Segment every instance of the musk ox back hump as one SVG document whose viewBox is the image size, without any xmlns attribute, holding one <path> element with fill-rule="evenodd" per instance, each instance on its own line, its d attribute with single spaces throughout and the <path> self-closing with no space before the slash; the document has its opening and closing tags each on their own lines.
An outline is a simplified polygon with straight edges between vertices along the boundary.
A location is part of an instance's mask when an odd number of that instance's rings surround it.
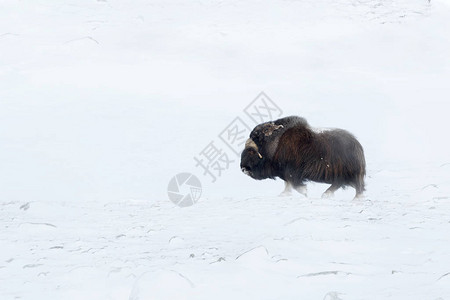
<svg viewBox="0 0 450 300">
<path fill-rule="evenodd" d="M 309 126 L 297 125 L 285 131 L 278 141 L 278 146 L 273 158 L 275 166 L 279 166 L 281 173 L 281 178 L 287 180 L 291 177 L 296 178 L 298 183 L 307 180 L 319 182 L 343 185 L 350 185 L 356 187 L 364 188 L 363 179 L 365 175 L 365 162 L 363 148 L 353 135 L 346 131 L 341 129 L 331 129 L 318 132 L 313 131 Z"/>
</svg>

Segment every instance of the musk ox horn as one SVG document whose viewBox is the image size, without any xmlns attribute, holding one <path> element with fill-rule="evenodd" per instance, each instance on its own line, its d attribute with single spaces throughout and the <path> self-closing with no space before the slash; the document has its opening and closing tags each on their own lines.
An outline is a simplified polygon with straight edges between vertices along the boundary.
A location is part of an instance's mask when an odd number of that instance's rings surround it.
<svg viewBox="0 0 450 300">
<path fill-rule="evenodd" d="M 266 131 L 264 134 L 266 137 L 272 135 L 273 132 L 281 128 L 284 128 L 284 126 L 280 124 L 281 125 L 276 125 L 272 122 L 270 125 L 270 128 L 267 129 L 267 133 Z"/>
<path fill-rule="evenodd" d="M 280 124 L 281 125 L 275 125 L 272 132 L 277 130 L 281 128 L 284 128 L 284 126 Z"/>
<path fill-rule="evenodd" d="M 260 159 L 261 157 L 262 159 L 262 155 L 259 152 L 258 146 L 256 144 L 250 137 L 246 142 L 245 144 L 245 148 L 250 148 L 254 149 L 257 153 Z"/>
</svg>

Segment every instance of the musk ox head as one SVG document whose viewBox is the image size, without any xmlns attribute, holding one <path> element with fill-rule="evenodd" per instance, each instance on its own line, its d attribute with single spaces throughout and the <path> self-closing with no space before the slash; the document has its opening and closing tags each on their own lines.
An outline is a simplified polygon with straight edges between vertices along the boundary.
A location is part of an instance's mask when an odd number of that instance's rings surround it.
<svg viewBox="0 0 450 300">
<path fill-rule="evenodd" d="M 250 134 L 250 137 L 245 144 L 245 148 L 241 156 L 241 170 L 247 175 L 255 179 L 273 178 L 272 162 L 279 145 L 279 141 L 281 137 L 288 129 L 300 124 L 307 126 L 307 121 L 303 118 L 295 116 L 291 116 L 272 121 L 263 123 L 256 126 Z"/>
<path fill-rule="evenodd" d="M 255 179 L 261 179 L 259 174 L 261 169 L 263 165 L 264 158 L 259 151 L 258 147 L 252 139 L 248 139 L 245 144 L 245 148 L 241 155 L 241 162 L 240 166 L 242 171 L 247 175 Z"/>
<path fill-rule="evenodd" d="M 255 127 L 253 131 L 251 132 L 250 137 L 245 144 L 245 148 L 241 155 L 241 170 L 247 175 L 255 179 L 264 179 L 271 176 L 267 174 L 267 168 L 271 161 L 271 159 L 276 148 L 275 138 L 284 126 L 280 124 L 276 124 L 273 122 L 266 122 Z"/>
</svg>

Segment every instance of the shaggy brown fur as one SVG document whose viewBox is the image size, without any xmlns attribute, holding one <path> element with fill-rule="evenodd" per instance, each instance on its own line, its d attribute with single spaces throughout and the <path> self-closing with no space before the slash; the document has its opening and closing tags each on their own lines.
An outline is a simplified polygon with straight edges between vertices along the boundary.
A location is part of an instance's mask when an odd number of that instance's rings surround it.
<svg viewBox="0 0 450 300">
<path fill-rule="evenodd" d="M 355 188 L 357 197 L 361 196 L 364 190 L 365 162 L 363 148 L 353 135 L 343 129 L 335 129 L 319 132 L 315 132 L 303 118 L 293 116 L 258 125 L 252 132 L 250 136 L 254 143 L 248 143 L 241 156 L 241 167 L 242 171 L 255 179 L 262 179 L 278 177 L 286 181 L 287 185 L 291 185 L 295 188 L 303 187 L 307 181 L 312 181 L 332 184 L 323 196 L 329 196 L 340 187 L 351 186 Z"/>
</svg>

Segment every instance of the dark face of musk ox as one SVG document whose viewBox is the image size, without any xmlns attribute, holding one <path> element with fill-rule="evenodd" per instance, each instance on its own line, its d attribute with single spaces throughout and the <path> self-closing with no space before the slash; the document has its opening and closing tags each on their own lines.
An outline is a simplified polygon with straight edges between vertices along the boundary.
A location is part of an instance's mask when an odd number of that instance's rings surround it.
<svg viewBox="0 0 450 300">
<path fill-rule="evenodd" d="M 261 154 L 259 153 L 258 148 L 254 142 L 251 139 L 247 140 L 245 148 L 241 155 L 241 162 L 240 166 L 242 171 L 247 175 L 255 179 L 265 179 L 261 176 L 261 172 L 263 169 L 265 160 Z"/>
<path fill-rule="evenodd" d="M 284 134 L 287 129 L 299 124 L 307 124 L 306 120 L 303 118 L 295 116 L 291 116 L 272 121 L 267 122 L 257 125 L 250 134 L 250 138 L 246 141 L 244 150 L 241 155 L 241 169 L 246 175 L 259 180 L 269 178 L 273 178 L 272 159 L 277 149 L 280 137 Z"/>
</svg>

